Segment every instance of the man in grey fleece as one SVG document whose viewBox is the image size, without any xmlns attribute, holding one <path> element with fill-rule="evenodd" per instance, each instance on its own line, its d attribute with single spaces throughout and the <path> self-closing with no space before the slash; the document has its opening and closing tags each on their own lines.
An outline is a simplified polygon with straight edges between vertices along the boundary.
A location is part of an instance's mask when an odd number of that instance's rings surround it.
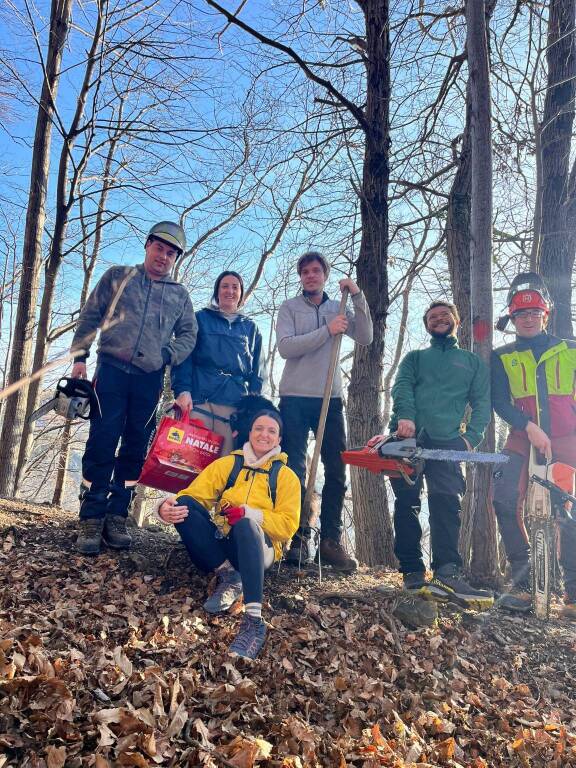
<svg viewBox="0 0 576 768">
<path fill-rule="evenodd" d="M 87 378 L 86 362 L 92 342 L 100 330 L 97 362 L 94 382 L 101 413 L 92 414 L 89 434 L 82 462 L 82 480 L 80 492 L 80 530 L 76 545 L 81 554 L 99 554 L 102 537 L 111 548 L 128 549 L 132 541 L 126 529 L 126 518 L 154 423 L 154 414 L 162 388 L 164 366 L 180 363 L 191 353 L 196 341 L 197 324 L 187 289 L 171 277 L 172 267 L 185 249 L 185 234 L 177 223 L 163 221 L 153 226 L 146 239 L 144 263 L 134 267 L 114 266 L 106 271 L 90 295 L 81 312 L 71 347 L 74 357 L 72 377 Z"/>
<path fill-rule="evenodd" d="M 363 346 L 372 342 L 372 323 L 369 308 L 362 292 L 351 278 L 340 280 L 340 290 L 349 289 L 354 312 L 339 313 L 339 302 L 329 299 L 324 289 L 329 272 L 329 264 L 322 254 L 312 251 L 304 254 L 296 264 L 303 291 L 300 295 L 283 303 L 280 308 L 276 326 L 279 353 L 286 361 L 280 384 L 280 409 L 284 424 L 283 449 L 288 455 L 288 464 L 299 477 L 304 495 L 307 444 L 310 428 L 316 434 L 331 354 L 333 336 L 344 333 Z M 344 571 L 354 571 L 357 566 L 356 560 L 348 555 L 341 544 L 343 500 L 346 488 L 345 469 L 340 456 L 346 445 L 340 372 L 337 367 L 330 401 L 321 453 L 325 477 L 321 507 L 321 536 L 319 554 L 323 562 Z M 300 527 L 286 558 L 290 562 L 309 561 L 310 520 L 301 519 Z"/>
</svg>

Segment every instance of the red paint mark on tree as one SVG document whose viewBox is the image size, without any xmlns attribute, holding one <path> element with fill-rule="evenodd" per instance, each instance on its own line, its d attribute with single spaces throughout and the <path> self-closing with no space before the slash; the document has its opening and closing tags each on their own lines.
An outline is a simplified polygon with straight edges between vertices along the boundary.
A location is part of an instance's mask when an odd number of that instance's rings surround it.
<svg viewBox="0 0 576 768">
<path fill-rule="evenodd" d="M 490 327 L 489 323 L 485 321 L 481 320 L 476 320 L 473 325 L 473 337 L 475 341 L 479 342 L 483 342 L 488 338 Z"/>
</svg>

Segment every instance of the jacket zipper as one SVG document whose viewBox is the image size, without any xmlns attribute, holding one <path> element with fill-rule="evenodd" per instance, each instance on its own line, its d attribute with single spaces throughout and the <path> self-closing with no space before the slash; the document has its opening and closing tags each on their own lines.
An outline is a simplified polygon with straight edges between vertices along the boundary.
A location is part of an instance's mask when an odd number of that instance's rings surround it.
<svg viewBox="0 0 576 768">
<path fill-rule="evenodd" d="M 146 318 L 148 304 L 149 304 L 150 295 L 152 288 L 152 280 L 148 287 L 144 309 L 142 316 L 142 321 L 140 326 L 139 331 L 130 362 L 132 365 L 135 356 L 138 350 L 139 344 L 143 331 Z"/>
</svg>

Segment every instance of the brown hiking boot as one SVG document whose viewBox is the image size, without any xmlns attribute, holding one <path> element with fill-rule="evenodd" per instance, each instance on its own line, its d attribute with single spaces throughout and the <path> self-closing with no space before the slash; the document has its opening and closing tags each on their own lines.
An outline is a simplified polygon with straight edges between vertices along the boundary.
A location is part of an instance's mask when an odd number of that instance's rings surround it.
<svg viewBox="0 0 576 768">
<path fill-rule="evenodd" d="M 108 546 L 114 549 L 129 549 L 132 543 L 132 539 L 126 528 L 126 517 L 118 515 L 107 515 L 105 519 L 103 535 L 103 539 Z"/>
<path fill-rule="evenodd" d="M 316 561 L 321 560 L 322 564 L 329 565 L 338 570 L 351 573 L 357 570 L 358 565 L 358 561 L 347 553 L 342 544 L 334 539 L 330 538 L 321 538 L 321 542 L 316 557 Z"/>
<path fill-rule="evenodd" d="M 101 540 L 104 524 L 104 518 L 89 518 L 79 520 L 79 532 L 76 543 L 76 550 L 80 553 L 86 555 L 96 555 L 100 553 Z"/>
</svg>

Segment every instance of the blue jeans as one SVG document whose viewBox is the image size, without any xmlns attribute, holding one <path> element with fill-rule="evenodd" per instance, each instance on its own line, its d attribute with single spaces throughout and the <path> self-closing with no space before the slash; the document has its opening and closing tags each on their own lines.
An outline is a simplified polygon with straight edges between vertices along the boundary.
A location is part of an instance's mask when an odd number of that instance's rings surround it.
<svg viewBox="0 0 576 768">
<path fill-rule="evenodd" d="M 181 496 L 178 500 L 180 504 L 186 505 L 189 511 L 186 519 L 175 526 L 183 542 L 194 565 L 206 572 L 213 571 L 227 559 L 241 575 L 245 603 L 262 603 L 264 574 L 266 568 L 272 564 L 269 553 L 272 546 L 271 542 L 258 523 L 245 517 L 241 519 L 232 527 L 228 536 L 224 538 L 216 538 L 219 530 L 212 521 L 206 509 L 193 498 L 189 496 Z"/>
</svg>

